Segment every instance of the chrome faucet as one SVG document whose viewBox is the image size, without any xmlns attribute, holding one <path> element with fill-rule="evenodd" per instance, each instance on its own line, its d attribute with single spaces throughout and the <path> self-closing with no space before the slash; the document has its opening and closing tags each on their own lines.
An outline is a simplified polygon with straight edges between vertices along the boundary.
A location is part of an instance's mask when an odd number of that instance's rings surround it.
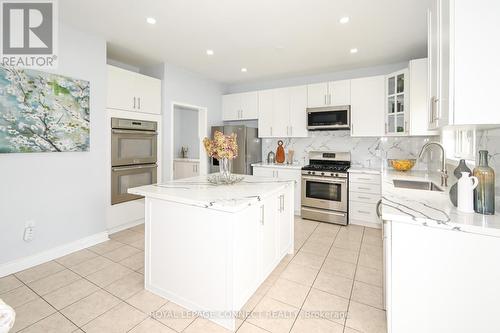
<svg viewBox="0 0 500 333">
<path fill-rule="evenodd" d="M 441 186 L 447 187 L 448 185 L 448 172 L 446 166 L 446 157 L 444 148 L 440 143 L 436 142 L 429 142 L 424 145 L 421 150 L 418 159 L 422 159 L 424 153 L 430 146 L 434 145 L 440 148 L 440 149 L 442 153 L 442 163 L 441 170 L 439 170 L 441 174 Z"/>
</svg>

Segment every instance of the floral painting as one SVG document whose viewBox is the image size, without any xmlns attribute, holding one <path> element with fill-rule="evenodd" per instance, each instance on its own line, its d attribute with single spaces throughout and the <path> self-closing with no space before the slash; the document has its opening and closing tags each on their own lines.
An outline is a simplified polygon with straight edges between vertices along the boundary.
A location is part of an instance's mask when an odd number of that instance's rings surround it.
<svg viewBox="0 0 500 333">
<path fill-rule="evenodd" d="M 56 152 L 66 152 L 89 151 L 90 133 L 89 82 L 38 71 L 4 67 L 0 66 L 0 153 Z"/>
</svg>

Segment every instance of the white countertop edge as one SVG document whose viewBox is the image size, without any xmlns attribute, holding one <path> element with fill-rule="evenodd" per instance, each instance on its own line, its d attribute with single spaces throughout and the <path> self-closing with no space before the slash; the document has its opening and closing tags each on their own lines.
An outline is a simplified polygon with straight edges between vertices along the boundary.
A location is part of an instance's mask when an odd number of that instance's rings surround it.
<svg viewBox="0 0 500 333">
<path fill-rule="evenodd" d="M 258 163 L 254 163 L 250 165 L 253 167 L 258 167 L 273 168 L 277 168 L 294 169 L 301 170 L 303 166 L 304 165 L 298 164 L 288 164 L 282 163 L 284 164 L 275 163 L 269 164 L 264 162 L 260 162 Z"/>
<path fill-rule="evenodd" d="M 175 182 L 171 182 L 162 184 L 155 184 L 129 189 L 127 193 L 143 196 L 147 198 L 151 198 L 188 205 L 231 213 L 236 213 L 245 209 L 276 193 L 294 183 L 294 180 L 284 180 L 276 181 L 276 179 L 270 178 L 261 178 L 262 180 L 270 183 L 274 183 L 277 185 L 274 189 L 268 190 L 264 193 L 259 195 L 260 200 L 256 198 L 240 199 L 241 203 L 237 203 L 230 205 L 225 205 L 215 202 L 195 200 L 173 194 L 165 193 L 160 193 L 148 190 L 149 189 L 155 188 L 159 185 L 175 185 Z M 228 199 L 215 199 L 222 202 Z M 229 187 L 232 185 L 226 185 Z"/>
<path fill-rule="evenodd" d="M 401 179 L 421 181 L 432 181 L 440 186 L 440 175 L 434 172 L 430 173 L 421 171 L 417 171 L 405 173 L 391 170 L 385 170 L 382 174 L 382 219 L 396 223 L 400 222 L 426 226 L 455 231 L 462 231 L 482 235 L 500 237 L 500 214 L 492 215 L 484 215 L 473 213 L 464 213 L 457 210 L 450 201 L 448 192 L 451 186 L 447 187 L 439 186 L 445 191 L 441 192 L 424 191 L 401 188 L 396 188 L 393 183 L 393 179 Z"/>
<path fill-rule="evenodd" d="M 466 232 L 486 236 L 490 236 L 500 238 L 500 229 L 488 227 L 484 227 L 475 225 L 470 225 L 461 223 L 449 222 L 444 222 L 431 219 L 423 218 L 414 218 L 410 216 L 402 214 L 394 213 L 384 213 L 382 205 L 382 220 L 391 222 L 392 223 L 403 223 L 435 228 L 440 229 L 451 231 L 462 232 Z M 463 215 L 468 215 L 471 219 L 473 214 L 465 214 Z"/>
<path fill-rule="evenodd" d="M 348 170 L 349 173 L 355 173 L 370 174 L 379 175 L 381 174 L 381 170 L 377 169 L 366 168 L 360 167 L 350 167 Z"/>
<path fill-rule="evenodd" d="M 181 162 L 200 162 L 200 159 L 188 158 L 174 158 L 174 161 Z"/>
</svg>

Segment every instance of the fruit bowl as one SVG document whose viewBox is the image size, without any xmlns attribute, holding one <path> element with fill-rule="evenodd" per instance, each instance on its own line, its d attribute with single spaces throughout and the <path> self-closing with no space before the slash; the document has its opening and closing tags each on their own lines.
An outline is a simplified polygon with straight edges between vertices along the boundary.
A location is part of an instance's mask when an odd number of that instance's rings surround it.
<svg viewBox="0 0 500 333">
<path fill-rule="evenodd" d="M 400 171 L 407 171 L 411 170 L 414 166 L 416 162 L 416 159 L 391 159 L 390 158 L 389 163 L 395 170 Z"/>
</svg>

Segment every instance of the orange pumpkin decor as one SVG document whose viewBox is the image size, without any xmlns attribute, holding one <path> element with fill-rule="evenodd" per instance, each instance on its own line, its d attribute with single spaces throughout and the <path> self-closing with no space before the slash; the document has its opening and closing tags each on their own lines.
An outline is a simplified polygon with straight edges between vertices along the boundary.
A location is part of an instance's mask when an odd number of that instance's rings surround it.
<svg viewBox="0 0 500 333">
<path fill-rule="evenodd" d="M 283 146 L 283 142 L 284 141 L 280 140 L 278 141 L 278 145 L 276 153 L 276 162 L 279 163 L 284 163 L 285 161 L 285 151 Z"/>
</svg>

